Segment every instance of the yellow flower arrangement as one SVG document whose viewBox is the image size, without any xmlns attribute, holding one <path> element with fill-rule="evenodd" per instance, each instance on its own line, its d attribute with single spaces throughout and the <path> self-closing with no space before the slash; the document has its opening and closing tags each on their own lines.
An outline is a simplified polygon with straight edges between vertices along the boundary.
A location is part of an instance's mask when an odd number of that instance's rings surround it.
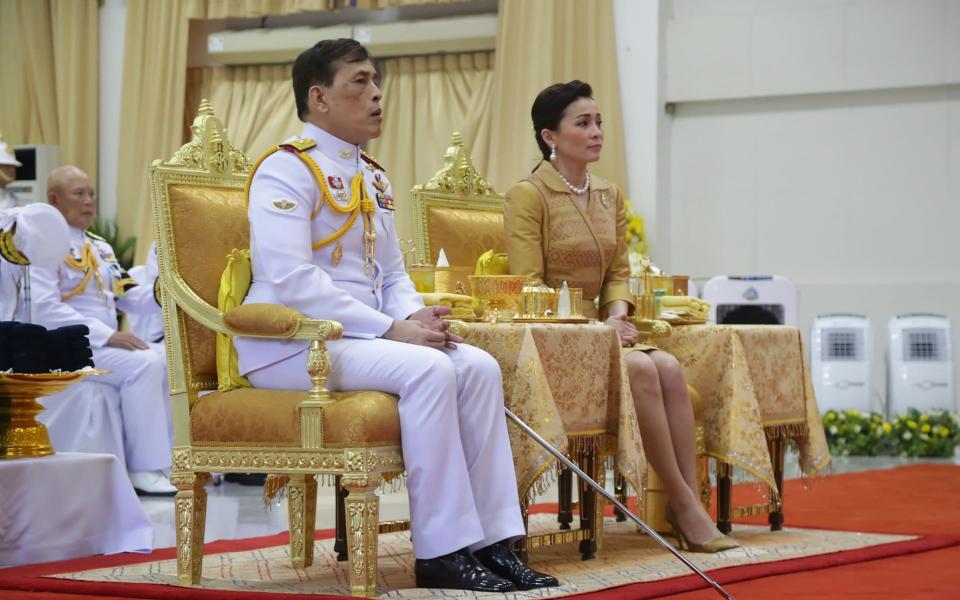
<svg viewBox="0 0 960 600">
<path fill-rule="evenodd" d="M 643 219 L 640 215 L 633 212 L 629 199 L 625 199 L 626 215 L 627 220 L 626 227 L 626 240 L 629 252 L 636 254 L 643 255 L 647 254 L 648 248 Z"/>
<path fill-rule="evenodd" d="M 947 457 L 953 456 L 956 447 L 960 442 L 960 422 L 954 414 L 943 411 L 922 413 L 910 407 L 905 415 L 897 415 L 887 422 L 879 413 L 865 414 L 852 409 L 843 411 L 829 410 L 823 417 L 825 433 L 832 453 L 840 455 L 856 454 L 865 455 L 932 456 Z"/>
</svg>

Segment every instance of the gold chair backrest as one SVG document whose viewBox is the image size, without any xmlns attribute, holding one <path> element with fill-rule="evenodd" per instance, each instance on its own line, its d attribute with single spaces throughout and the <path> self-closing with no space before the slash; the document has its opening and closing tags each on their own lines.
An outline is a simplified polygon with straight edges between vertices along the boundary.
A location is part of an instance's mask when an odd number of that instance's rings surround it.
<svg viewBox="0 0 960 600">
<path fill-rule="evenodd" d="M 244 200 L 244 187 L 251 163 L 245 155 L 230 144 L 224 125 L 214 114 L 208 102 L 203 100 L 192 126 L 192 139 L 165 162 L 156 159 L 150 170 L 151 191 L 156 231 L 161 281 L 164 296 L 164 314 L 166 337 L 171 353 L 171 390 L 192 392 L 217 388 L 215 330 L 224 330 L 221 313 L 217 310 L 219 285 L 229 252 L 235 248 L 249 248 L 249 226 Z M 203 324 L 189 317 L 173 302 L 173 298 L 199 311 Z"/>
<path fill-rule="evenodd" d="M 445 153 L 445 164 L 426 184 L 414 186 L 411 191 L 414 214 L 415 239 L 418 261 L 422 264 L 436 264 L 440 249 L 443 248 L 451 266 L 472 270 L 479 256 L 488 250 L 506 251 L 503 223 L 504 197 L 497 193 L 477 170 L 466 151 L 460 134 L 455 132 L 452 136 L 452 143 Z"/>
</svg>

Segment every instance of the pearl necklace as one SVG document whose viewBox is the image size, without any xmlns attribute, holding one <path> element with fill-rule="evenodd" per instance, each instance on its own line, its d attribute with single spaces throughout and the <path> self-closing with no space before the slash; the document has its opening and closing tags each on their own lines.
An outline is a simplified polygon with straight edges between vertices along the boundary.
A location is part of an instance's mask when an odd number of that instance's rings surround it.
<svg viewBox="0 0 960 600">
<path fill-rule="evenodd" d="M 577 195 L 581 195 L 585 193 L 589 190 L 590 186 L 590 175 L 591 174 L 587 173 L 585 183 L 582 187 L 576 187 L 569 181 L 565 177 L 558 169 L 556 169 L 557 173 L 565 184 L 573 193 Z"/>
</svg>

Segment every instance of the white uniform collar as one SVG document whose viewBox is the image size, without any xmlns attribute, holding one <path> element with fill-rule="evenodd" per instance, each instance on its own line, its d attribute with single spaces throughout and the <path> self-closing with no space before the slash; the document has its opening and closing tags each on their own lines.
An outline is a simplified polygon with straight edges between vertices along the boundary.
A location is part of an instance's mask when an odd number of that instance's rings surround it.
<svg viewBox="0 0 960 600">
<path fill-rule="evenodd" d="M 359 169 L 360 155 L 360 147 L 349 143 L 335 136 L 323 129 L 311 123 L 306 123 L 303 132 L 302 136 L 314 140 L 317 144 L 317 148 L 324 156 L 350 170 L 355 171 Z"/>
<path fill-rule="evenodd" d="M 85 230 L 75 227 L 69 225 L 70 236 L 71 242 L 77 242 L 81 245 L 85 243 L 86 239 L 86 234 Z"/>
</svg>

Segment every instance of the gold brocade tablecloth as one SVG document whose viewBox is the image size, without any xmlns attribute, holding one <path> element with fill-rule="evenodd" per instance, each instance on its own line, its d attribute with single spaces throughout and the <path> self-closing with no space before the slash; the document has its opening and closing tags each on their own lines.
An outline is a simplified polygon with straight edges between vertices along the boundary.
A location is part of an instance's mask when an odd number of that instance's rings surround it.
<svg viewBox="0 0 960 600">
<path fill-rule="evenodd" d="M 464 341 L 490 353 L 501 365 L 506 406 L 559 450 L 568 453 L 578 450 L 593 449 L 616 456 L 618 469 L 635 489 L 639 489 L 646 463 L 641 444 L 636 415 L 621 355 L 620 343 L 614 329 L 601 324 L 572 325 L 503 323 L 499 324 L 472 323 Z M 544 475 L 555 461 L 551 455 L 515 426 L 508 425 L 521 497 L 532 489 L 539 494 L 546 485 Z"/>
<path fill-rule="evenodd" d="M 814 475 L 830 462 L 830 456 L 810 378 L 808 365 L 799 330 L 793 327 L 762 325 L 691 325 L 674 327 L 670 337 L 655 340 L 656 345 L 677 357 L 684 368 L 687 383 L 695 388 L 703 399 L 704 409 L 703 419 L 707 453 L 720 460 L 745 469 L 775 489 L 772 464 L 766 442 L 767 437 L 779 437 L 793 440 L 798 448 L 801 468 L 806 475 Z"/>
</svg>

